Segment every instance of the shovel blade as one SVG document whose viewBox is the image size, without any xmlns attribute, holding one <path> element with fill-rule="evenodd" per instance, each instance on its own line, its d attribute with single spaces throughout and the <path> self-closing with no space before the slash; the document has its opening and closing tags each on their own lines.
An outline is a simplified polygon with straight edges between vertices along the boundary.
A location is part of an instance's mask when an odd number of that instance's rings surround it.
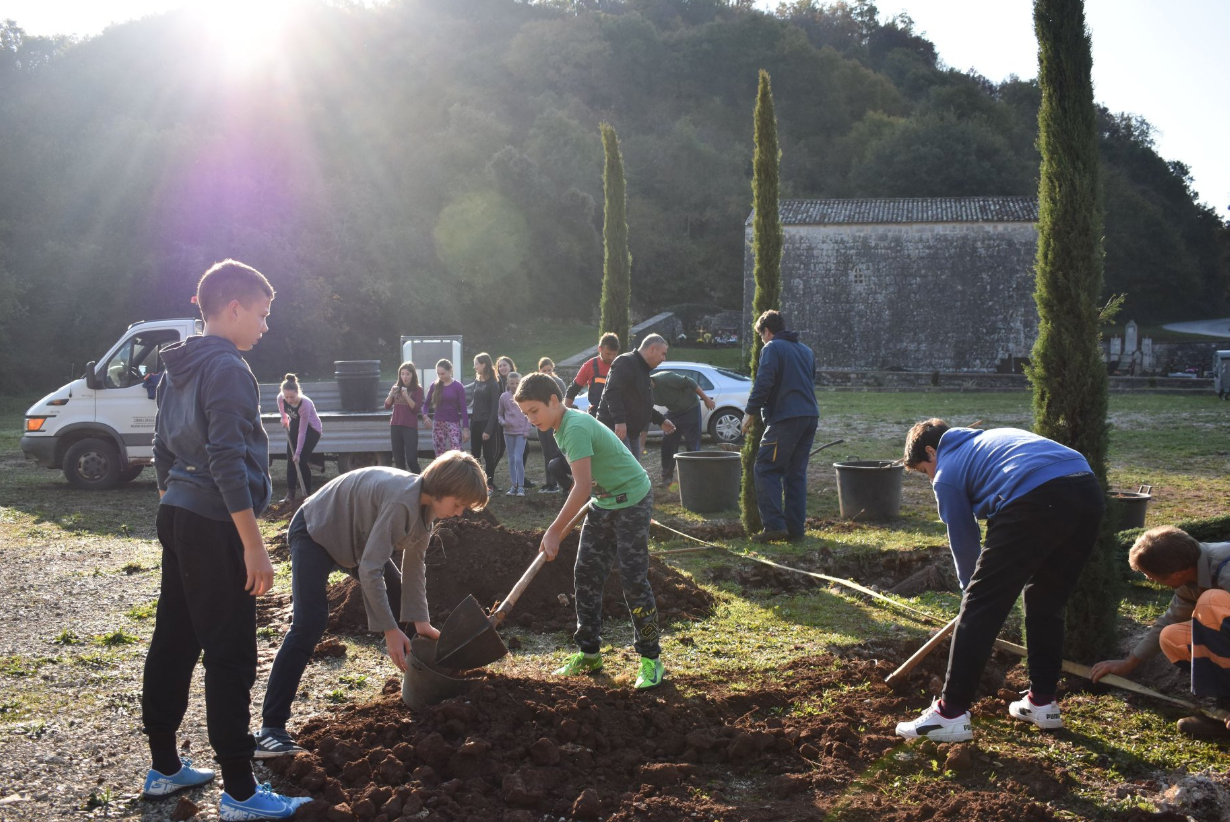
<svg viewBox="0 0 1230 822">
<path fill-rule="evenodd" d="M 508 653 L 508 649 L 477 600 L 471 594 L 456 607 L 440 630 L 440 638 L 436 646 L 436 666 L 462 670 L 482 667 L 500 659 Z"/>
</svg>

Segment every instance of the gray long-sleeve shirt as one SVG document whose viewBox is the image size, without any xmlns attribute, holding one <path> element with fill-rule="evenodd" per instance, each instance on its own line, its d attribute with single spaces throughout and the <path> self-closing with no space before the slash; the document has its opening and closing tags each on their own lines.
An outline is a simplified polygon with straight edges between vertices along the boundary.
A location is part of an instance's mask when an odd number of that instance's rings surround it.
<svg viewBox="0 0 1230 822">
<path fill-rule="evenodd" d="M 349 569 L 357 568 L 370 629 L 375 632 L 383 632 L 398 625 L 390 605 L 383 575 L 384 566 L 396 549 L 403 551 L 401 566 L 402 588 L 400 611 L 403 620 L 410 622 L 429 622 L 429 611 L 426 597 L 425 556 L 430 536 L 430 524 L 420 506 L 421 478 L 399 469 L 378 466 L 353 470 L 332 480 L 306 500 L 302 508 L 306 527 L 311 538 L 325 549 L 339 566 Z"/>
<path fill-rule="evenodd" d="M 1230 557 L 1230 542 L 1220 543 L 1201 543 L 1201 555 L 1197 563 L 1197 581 L 1175 589 L 1169 608 L 1159 618 L 1131 652 L 1132 656 L 1142 661 L 1160 653 L 1160 636 L 1164 628 L 1169 625 L 1190 620 L 1193 616 L 1197 600 L 1207 591 L 1217 587 L 1230 592 L 1230 564 L 1223 565 Z M 1219 567 L 1222 573 L 1216 574 Z"/>
</svg>

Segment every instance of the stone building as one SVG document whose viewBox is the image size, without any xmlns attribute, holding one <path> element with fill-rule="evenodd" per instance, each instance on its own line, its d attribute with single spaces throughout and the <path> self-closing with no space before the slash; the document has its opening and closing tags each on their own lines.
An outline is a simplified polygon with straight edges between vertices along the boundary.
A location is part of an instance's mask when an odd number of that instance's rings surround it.
<svg viewBox="0 0 1230 822">
<path fill-rule="evenodd" d="M 1034 197 L 988 197 L 980 198 L 785 200 L 780 205 L 784 233 L 782 309 L 789 327 L 799 330 L 814 350 L 818 370 L 885 370 L 981 372 L 1019 371 L 1020 359 L 1028 357 L 1037 333 L 1037 310 L 1033 299 L 1038 207 Z M 751 217 L 745 228 L 744 314 L 749 324 L 754 290 Z"/>
</svg>

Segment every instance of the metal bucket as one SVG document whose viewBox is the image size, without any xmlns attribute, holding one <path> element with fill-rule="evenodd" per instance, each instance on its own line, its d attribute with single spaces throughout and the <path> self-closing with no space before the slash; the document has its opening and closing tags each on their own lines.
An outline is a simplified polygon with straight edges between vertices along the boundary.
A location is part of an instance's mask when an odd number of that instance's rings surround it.
<svg viewBox="0 0 1230 822">
<path fill-rule="evenodd" d="M 402 700 L 410 709 L 419 709 L 467 692 L 483 677 L 477 676 L 460 678 L 452 675 L 454 672 L 438 668 L 434 665 L 436 654 L 436 641 L 420 636 L 412 639 L 407 672 L 403 675 Z"/>
<path fill-rule="evenodd" d="M 1151 499 L 1152 485 L 1141 485 L 1137 492 L 1123 491 L 1111 492 L 1111 497 L 1120 501 L 1122 514 L 1118 530 L 1126 530 L 1144 527 L 1148 504 Z"/>
<path fill-rule="evenodd" d="M 840 516 L 845 519 L 864 521 L 877 521 L 893 519 L 899 516 L 904 472 L 904 467 L 899 461 L 865 460 L 848 460 L 833 464 L 836 471 L 840 511 Z"/>
</svg>

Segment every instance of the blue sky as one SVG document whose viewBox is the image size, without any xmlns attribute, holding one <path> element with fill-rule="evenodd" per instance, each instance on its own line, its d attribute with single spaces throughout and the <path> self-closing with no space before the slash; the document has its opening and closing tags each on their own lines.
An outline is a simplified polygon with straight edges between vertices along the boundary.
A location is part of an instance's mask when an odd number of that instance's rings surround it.
<svg viewBox="0 0 1230 822">
<path fill-rule="evenodd" d="M 1230 63 L 1225 50 L 1230 24 L 1230 0 L 1086 0 L 1086 13 L 1093 40 L 1095 96 L 1112 111 L 1141 115 L 1156 128 L 1156 148 L 1166 160 L 1179 160 L 1190 166 L 1201 201 L 1215 207 L 1223 219 L 1230 218 L 1230 168 L 1223 147 L 1230 133 L 1230 105 L 1225 96 L 1230 84 Z M 1031 0 L 881 0 L 876 4 L 884 17 L 906 11 L 915 22 L 916 30 L 933 41 L 944 64 L 959 69 L 972 68 L 997 83 L 1011 74 L 1032 79 L 1037 71 Z M 0 0 L 0 18 L 11 18 L 33 35 L 64 33 L 86 36 L 97 34 L 108 25 L 184 5 L 187 0 Z M 194 0 L 208 8 L 260 8 L 294 0 Z M 770 10 L 777 6 L 776 0 L 760 0 L 758 6 Z"/>
</svg>

